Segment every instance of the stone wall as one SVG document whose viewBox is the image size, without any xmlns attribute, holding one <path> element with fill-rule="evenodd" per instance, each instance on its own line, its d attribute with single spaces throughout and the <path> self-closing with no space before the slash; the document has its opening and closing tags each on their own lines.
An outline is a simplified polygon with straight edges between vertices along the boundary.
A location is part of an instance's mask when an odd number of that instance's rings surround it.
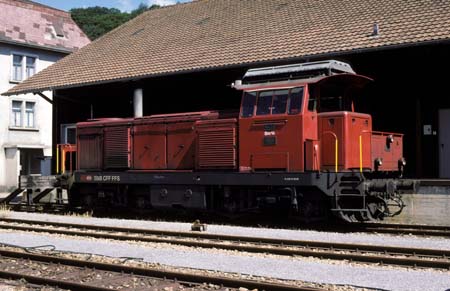
<svg viewBox="0 0 450 291">
<path fill-rule="evenodd" d="M 387 219 L 384 221 L 395 223 L 418 224 L 443 225 L 450 225 L 450 195 L 442 194 L 403 194 L 403 199 L 406 204 L 406 206 L 401 214 L 395 217 Z"/>
</svg>

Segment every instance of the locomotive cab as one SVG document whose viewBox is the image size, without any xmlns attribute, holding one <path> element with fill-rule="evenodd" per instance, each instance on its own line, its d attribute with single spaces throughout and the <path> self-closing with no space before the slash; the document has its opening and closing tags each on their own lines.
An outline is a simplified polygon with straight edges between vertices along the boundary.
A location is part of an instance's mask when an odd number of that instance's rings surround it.
<svg viewBox="0 0 450 291">
<path fill-rule="evenodd" d="M 376 132 L 372 131 L 372 120 L 370 115 L 355 112 L 354 101 L 359 97 L 362 90 L 371 79 L 367 77 L 355 74 L 349 65 L 338 61 L 325 61 L 311 63 L 249 70 L 244 77 L 235 87 L 243 91 L 239 121 L 239 171 L 281 171 L 294 172 L 317 171 L 350 171 L 354 170 L 365 171 L 399 171 L 404 162 L 402 155 L 402 135 L 398 134 Z"/>
<path fill-rule="evenodd" d="M 307 100 L 305 92 L 308 89 L 302 84 L 298 84 L 288 87 L 283 87 L 263 88 L 256 90 L 244 91 L 239 121 L 240 158 L 239 163 L 241 171 L 256 171 L 260 170 L 281 171 L 304 171 L 304 159 L 301 148 L 306 138 L 315 138 L 313 130 L 308 131 L 304 125 L 306 116 L 304 112 L 305 104 Z"/>
</svg>

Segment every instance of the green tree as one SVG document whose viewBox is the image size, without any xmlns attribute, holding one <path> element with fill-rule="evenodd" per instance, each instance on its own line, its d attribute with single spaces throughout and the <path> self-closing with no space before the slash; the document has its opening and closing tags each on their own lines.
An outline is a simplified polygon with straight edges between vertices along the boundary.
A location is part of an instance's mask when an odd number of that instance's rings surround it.
<svg viewBox="0 0 450 291">
<path fill-rule="evenodd" d="M 100 7 L 76 8 L 69 10 L 73 19 L 77 24 L 86 34 L 91 40 L 94 40 L 106 33 L 144 12 L 150 9 L 158 8 L 160 6 L 154 5 L 149 7 L 141 2 L 138 8 L 129 13 L 120 11 L 120 10 L 113 8 Z"/>
</svg>

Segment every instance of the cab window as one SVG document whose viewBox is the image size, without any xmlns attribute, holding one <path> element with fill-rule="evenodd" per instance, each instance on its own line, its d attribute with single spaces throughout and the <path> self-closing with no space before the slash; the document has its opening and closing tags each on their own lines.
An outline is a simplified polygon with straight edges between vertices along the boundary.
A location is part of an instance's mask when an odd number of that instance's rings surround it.
<svg viewBox="0 0 450 291">
<path fill-rule="evenodd" d="M 298 87 L 300 88 L 295 88 L 291 89 L 289 103 L 289 108 L 288 113 L 292 115 L 297 114 L 301 112 L 301 107 L 303 100 L 303 87 Z"/>
<path fill-rule="evenodd" d="M 301 112 L 304 91 L 302 86 L 297 88 L 262 91 L 256 92 L 245 92 L 243 97 L 241 117 L 251 117 L 254 113 L 254 107 L 256 106 L 256 116 L 265 115 L 270 115 L 285 114 L 286 112 L 289 114 L 297 114 Z"/>
<path fill-rule="evenodd" d="M 260 92 L 258 98 L 256 115 L 266 115 L 270 114 L 272 102 L 273 91 L 262 91 L 264 92 Z"/>
<path fill-rule="evenodd" d="M 272 107 L 272 114 L 281 114 L 286 113 L 286 107 L 288 99 L 289 94 L 289 90 L 278 90 L 274 91 Z"/>
<path fill-rule="evenodd" d="M 253 116 L 255 104 L 256 104 L 256 92 L 244 92 L 242 104 L 242 109 L 241 116 L 244 117 L 249 117 Z"/>
</svg>

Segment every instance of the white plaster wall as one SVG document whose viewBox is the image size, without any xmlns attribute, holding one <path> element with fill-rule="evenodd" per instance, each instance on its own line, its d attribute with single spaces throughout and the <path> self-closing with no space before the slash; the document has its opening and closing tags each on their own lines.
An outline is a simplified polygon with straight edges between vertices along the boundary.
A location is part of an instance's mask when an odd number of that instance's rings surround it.
<svg viewBox="0 0 450 291">
<path fill-rule="evenodd" d="M 0 96 L 0 192 L 5 189 L 17 185 L 17 177 L 19 174 L 19 163 L 20 151 L 7 150 L 5 149 L 24 148 L 43 148 L 45 156 L 52 156 L 52 105 L 39 96 L 31 94 L 26 95 L 7 96 Z M 12 52 L 30 55 L 37 56 L 36 67 L 36 72 L 40 71 L 52 64 L 64 56 L 63 54 L 42 50 L 17 46 L 8 45 L 0 43 L 0 93 L 3 93 L 17 84 L 11 82 Z M 10 127 L 12 100 L 31 101 L 35 102 L 35 130 L 12 130 Z M 45 96 L 52 97 L 51 92 L 44 92 Z"/>
</svg>

